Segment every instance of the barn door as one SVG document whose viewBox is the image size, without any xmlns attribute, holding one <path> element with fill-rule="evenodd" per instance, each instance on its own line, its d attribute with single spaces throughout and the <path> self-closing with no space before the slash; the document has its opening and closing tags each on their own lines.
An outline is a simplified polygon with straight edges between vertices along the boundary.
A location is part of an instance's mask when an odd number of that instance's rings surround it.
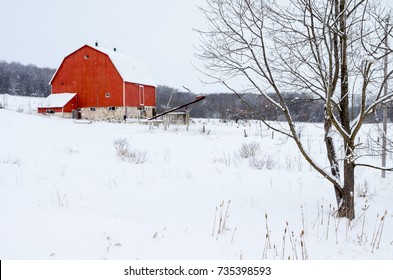
<svg viewBox="0 0 393 280">
<path fill-rule="evenodd" d="M 144 86 L 140 85 L 139 88 L 139 100 L 140 106 L 144 106 L 145 97 L 144 94 Z"/>
</svg>

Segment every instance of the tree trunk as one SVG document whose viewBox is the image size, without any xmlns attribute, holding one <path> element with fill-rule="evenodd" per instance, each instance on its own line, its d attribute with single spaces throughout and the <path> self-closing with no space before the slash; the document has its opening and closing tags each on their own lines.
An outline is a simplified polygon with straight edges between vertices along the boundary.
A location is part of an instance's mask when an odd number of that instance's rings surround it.
<svg viewBox="0 0 393 280">
<path fill-rule="evenodd" d="M 344 186 L 342 189 L 340 185 L 333 184 L 338 207 L 337 216 L 340 217 L 345 217 L 350 220 L 354 219 L 355 215 L 354 206 L 354 186 L 355 180 L 354 175 L 355 165 L 353 162 L 352 152 L 354 148 L 354 145 L 346 145 L 346 157 L 344 161 Z M 327 151 L 327 155 L 330 165 L 332 175 L 337 178 L 337 182 L 341 180 L 340 172 L 337 157 L 335 150 L 333 138 L 331 136 L 331 123 L 330 119 L 326 116 L 324 125 L 325 133 L 325 143 Z"/>
<path fill-rule="evenodd" d="M 348 63 L 347 52 L 348 46 L 347 27 L 346 23 L 347 19 L 346 6 L 346 0 L 339 0 L 339 11 L 340 13 L 339 18 L 340 38 L 341 60 L 340 74 L 341 96 L 339 109 L 339 113 L 342 127 L 348 135 L 351 135 L 351 131 L 349 113 L 349 98 L 348 75 Z M 339 206 L 338 213 L 338 217 L 345 217 L 351 220 L 355 218 L 354 203 L 354 181 L 355 183 L 354 173 L 355 165 L 353 159 L 354 144 L 350 141 L 344 138 L 345 143 L 344 144 L 346 154 L 343 165 L 344 169 L 344 186 L 341 193 L 342 197 Z"/>
<path fill-rule="evenodd" d="M 336 181 L 340 181 L 340 173 L 339 166 L 336 153 L 331 131 L 332 124 L 330 118 L 329 118 L 326 113 L 324 126 L 325 134 L 324 138 L 326 147 L 327 155 L 330 165 L 331 170 L 331 174 L 338 180 Z M 342 193 L 341 186 L 337 185 L 333 185 L 334 187 L 336 198 L 337 203 L 338 207 L 340 207 L 342 199 L 343 194 Z"/>
<path fill-rule="evenodd" d="M 354 187 L 355 179 L 354 177 L 355 165 L 351 159 L 352 158 L 349 158 L 344 160 L 344 186 L 342 194 L 342 201 L 338 210 L 338 217 L 345 217 L 351 220 L 355 218 L 354 199 Z"/>
</svg>

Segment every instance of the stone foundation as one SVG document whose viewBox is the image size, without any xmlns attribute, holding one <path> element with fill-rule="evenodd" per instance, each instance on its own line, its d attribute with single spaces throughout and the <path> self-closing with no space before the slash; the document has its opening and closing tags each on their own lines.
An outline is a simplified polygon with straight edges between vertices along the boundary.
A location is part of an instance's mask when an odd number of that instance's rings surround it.
<svg viewBox="0 0 393 280">
<path fill-rule="evenodd" d="M 80 110 L 82 119 L 93 120 L 91 121 L 100 120 L 105 120 L 109 121 L 112 120 L 116 120 L 123 121 L 126 114 L 127 118 L 144 119 L 149 118 L 153 116 L 153 111 L 154 107 L 144 107 L 143 109 L 139 109 L 136 107 L 97 107 L 95 108 L 81 108 Z"/>
</svg>

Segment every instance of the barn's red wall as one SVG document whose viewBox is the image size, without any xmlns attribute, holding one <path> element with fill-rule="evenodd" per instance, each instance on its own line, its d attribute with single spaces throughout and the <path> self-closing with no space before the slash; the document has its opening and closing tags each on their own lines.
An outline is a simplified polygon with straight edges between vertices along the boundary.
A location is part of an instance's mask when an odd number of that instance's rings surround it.
<svg viewBox="0 0 393 280">
<path fill-rule="evenodd" d="M 85 46 L 66 57 L 57 72 L 52 81 L 52 93 L 77 93 L 78 101 L 78 108 L 87 107 L 96 107 L 123 106 L 122 91 L 123 93 L 122 79 L 107 55 L 104 54 L 88 46 Z M 108 92 L 111 97 L 105 97 Z"/>
<path fill-rule="evenodd" d="M 59 113 L 63 112 L 62 108 L 53 108 L 41 107 L 39 108 L 38 109 L 38 113 L 40 113 L 44 114 L 48 111 L 46 110 L 51 110 L 57 113 Z"/>
<path fill-rule="evenodd" d="M 156 91 L 155 87 L 126 82 L 125 86 L 126 92 L 126 106 L 128 106 L 137 107 L 142 105 L 147 106 L 156 106 Z M 141 99 L 141 93 L 143 93 L 143 97 Z M 143 87 L 143 89 L 140 88 Z"/>
<path fill-rule="evenodd" d="M 64 113 L 65 112 L 69 112 L 70 114 L 74 109 L 75 111 L 78 107 L 78 95 L 74 96 L 63 108 Z"/>
<path fill-rule="evenodd" d="M 77 93 L 77 108 L 96 107 L 123 106 L 123 80 L 108 56 L 89 46 L 85 46 L 66 57 L 53 78 L 51 83 L 52 87 L 52 93 Z M 126 106 L 139 107 L 140 103 L 139 84 L 125 82 Z M 156 92 L 155 87 L 144 85 L 144 106 L 156 106 Z M 109 92 L 110 97 L 106 97 Z"/>
</svg>

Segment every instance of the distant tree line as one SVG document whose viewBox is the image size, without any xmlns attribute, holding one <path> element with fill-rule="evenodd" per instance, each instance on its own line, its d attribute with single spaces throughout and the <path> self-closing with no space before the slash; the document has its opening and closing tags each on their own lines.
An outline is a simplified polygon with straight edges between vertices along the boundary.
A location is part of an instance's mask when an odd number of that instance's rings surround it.
<svg viewBox="0 0 393 280">
<path fill-rule="evenodd" d="M 40 68 L 34 65 L 23 65 L 15 62 L 9 63 L 0 60 L 0 94 L 6 94 L 24 96 L 30 96 L 45 97 L 50 94 L 50 87 L 49 82 L 55 72 L 55 69 L 45 68 Z"/>
<path fill-rule="evenodd" d="M 256 94 L 239 94 L 239 96 L 232 93 L 215 93 L 208 94 L 206 100 L 195 104 L 186 109 L 190 110 L 191 117 L 198 118 L 213 118 L 238 120 L 247 119 L 262 119 L 274 121 L 282 121 L 283 117 L 279 110 L 269 103 L 264 96 Z M 40 68 L 34 65 L 23 65 L 15 62 L 9 63 L 0 60 L 0 94 L 7 94 L 23 96 L 29 96 L 46 97 L 51 93 L 49 84 L 50 80 L 55 73 L 55 69 L 47 68 Z M 324 114 L 324 106 L 322 100 L 312 99 L 308 94 L 301 94 L 287 93 L 286 98 L 289 105 L 289 109 L 294 120 L 302 122 L 322 122 Z M 197 95 L 188 91 L 176 89 L 168 86 L 160 85 L 157 88 L 157 112 L 163 112 L 171 108 L 193 101 Z M 382 110 L 378 110 L 373 116 L 368 119 L 368 122 L 379 122 L 382 118 Z M 359 107 L 355 104 L 360 104 L 360 100 L 353 100 L 354 106 L 351 107 L 354 117 Z M 390 107 L 388 116 L 393 116 L 393 111 Z M 247 104 L 252 105 L 252 110 Z"/>
<path fill-rule="evenodd" d="M 190 116 L 196 118 L 213 118 L 239 120 L 248 119 L 281 120 L 280 112 L 265 99 L 262 95 L 245 93 L 237 95 L 232 93 L 216 93 L 212 94 L 208 94 L 206 100 L 191 106 Z M 321 122 L 324 110 L 322 102 L 318 100 L 311 100 L 305 95 L 300 97 L 293 94 L 287 94 L 287 98 L 291 104 L 290 109 L 293 116 L 296 121 L 311 122 Z M 165 86 L 158 86 L 157 91 L 157 111 L 161 112 L 165 111 L 171 95 L 173 96 L 168 107 L 171 108 L 186 103 L 195 99 L 196 95 L 192 93 L 178 90 Z M 248 104 L 253 106 L 251 108 Z"/>
<path fill-rule="evenodd" d="M 262 119 L 272 121 L 283 121 L 283 114 L 276 108 L 262 95 L 246 93 L 236 95 L 232 93 L 215 93 L 213 94 L 208 94 L 205 101 L 194 104 L 190 109 L 190 116 L 196 118 L 217 118 L 227 120 Z M 285 96 L 293 120 L 299 122 L 323 122 L 324 114 L 324 103 L 319 99 L 313 99 L 307 94 L 286 93 Z M 185 91 L 181 91 L 167 86 L 158 86 L 157 91 L 157 112 L 163 112 L 169 108 L 184 104 L 195 99 L 196 94 Z M 382 118 L 382 110 L 380 109 L 367 119 L 367 122 L 380 122 Z M 353 106 L 350 107 L 352 119 L 357 113 L 360 109 L 360 100 L 352 100 Z M 389 108 L 388 116 L 393 116 L 393 109 Z M 276 99 L 272 94 L 271 98 Z M 247 104 L 251 105 L 251 109 Z"/>
</svg>

